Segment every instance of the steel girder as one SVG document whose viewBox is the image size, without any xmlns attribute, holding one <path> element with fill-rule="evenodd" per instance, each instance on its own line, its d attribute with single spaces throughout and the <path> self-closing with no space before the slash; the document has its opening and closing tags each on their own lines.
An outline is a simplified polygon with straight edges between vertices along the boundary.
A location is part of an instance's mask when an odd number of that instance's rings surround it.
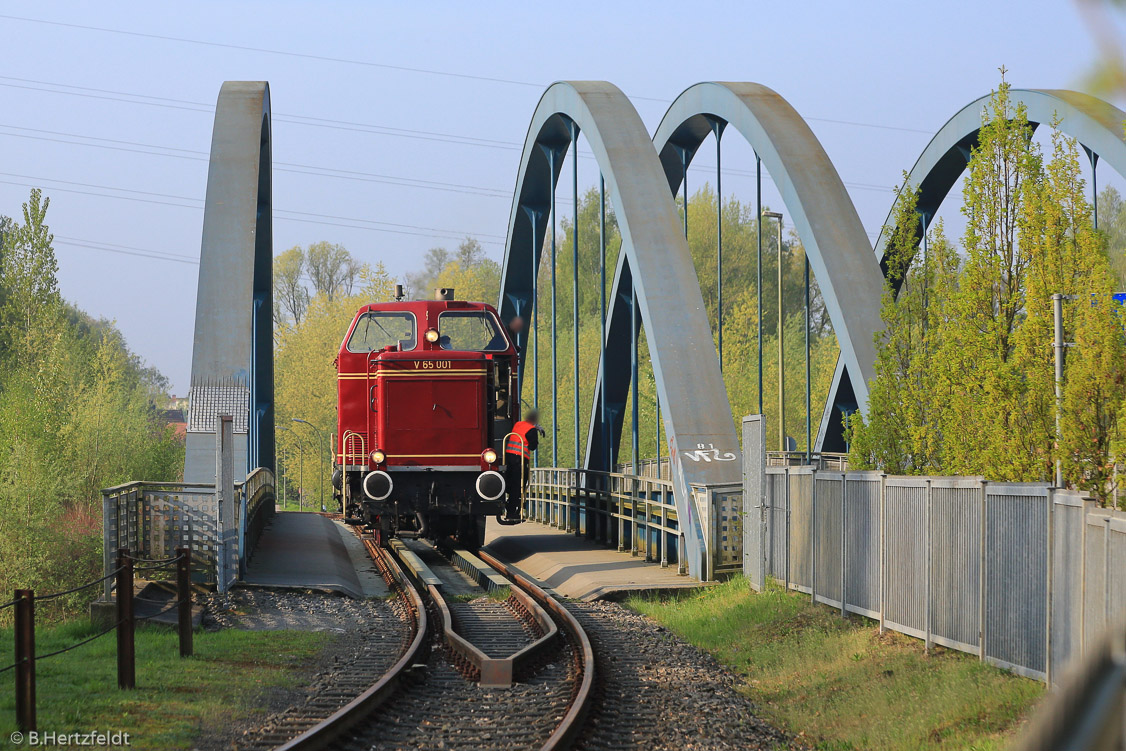
<svg viewBox="0 0 1126 751">
<path fill-rule="evenodd" d="M 1107 161 L 1122 175 L 1126 175 L 1126 140 L 1123 129 L 1126 113 L 1105 101 L 1075 91 L 1010 89 L 1011 106 L 1024 105 L 1028 120 L 1033 129 L 1059 117 L 1058 129 L 1074 138 L 1091 153 Z M 973 149 L 977 146 L 983 113 L 993 95 L 986 95 L 972 102 L 957 113 L 940 129 L 924 150 L 908 175 L 907 183 L 920 189 L 917 210 L 920 218 L 914 230 L 921 239 L 924 221 L 929 226 L 939 207 L 965 170 Z M 844 450 L 838 406 L 850 403 L 850 390 L 861 384 L 849 381 L 848 362 L 842 357 L 838 361 L 818 434 L 817 449 Z M 894 219 L 894 205 L 874 247 L 875 259 L 886 274 L 884 261 L 888 239 L 887 225 Z"/>
<path fill-rule="evenodd" d="M 234 413 L 236 430 L 246 430 L 245 436 L 236 436 L 236 474 L 258 467 L 274 468 L 272 261 L 272 193 L 270 96 L 267 82 L 224 82 L 217 101 L 208 174 L 197 297 L 185 473 L 186 482 L 213 482 L 216 470 L 214 424 L 219 413 Z"/>
<path fill-rule="evenodd" d="M 571 125 L 577 126 L 586 137 L 602 173 L 614 207 L 622 239 L 618 270 L 630 268 L 629 284 L 615 284 L 620 293 L 632 290 L 646 331 L 670 449 L 675 500 L 684 534 L 690 575 L 701 577 L 704 548 L 699 516 L 693 505 L 689 484 L 740 482 L 741 475 L 739 446 L 700 289 L 672 196 L 648 134 L 634 107 L 619 89 L 606 82 L 557 82 L 547 89 L 534 112 L 523 150 L 510 219 L 498 308 L 505 322 L 517 315 L 527 318 L 532 305 L 533 273 L 538 270 L 550 201 L 550 191 L 571 140 Z M 607 357 L 600 370 L 597 388 L 601 390 L 603 377 L 622 388 L 622 403 L 629 376 L 629 325 L 617 314 L 605 332 Z M 605 469 L 601 445 L 601 400 L 595 397 L 585 463 L 587 469 Z M 530 324 L 517 338 L 526 359 L 519 376 L 525 373 Z M 620 310 L 624 294 L 614 294 L 612 307 Z M 682 450 L 693 453 L 695 461 L 683 461 Z M 620 434 L 621 414 L 612 419 Z M 545 151 L 556 152 L 550 161 Z"/>
<path fill-rule="evenodd" d="M 713 133 L 713 123 L 723 130 L 728 124 L 736 129 L 755 151 L 773 178 L 804 248 L 838 338 L 847 386 L 849 375 L 855 375 L 855 390 L 845 394 L 863 409 L 867 403 L 869 380 L 874 377 L 875 356 L 874 333 L 881 328 L 880 309 L 884 281 L 877 266 L 871 262 L 870 244 L 855 207 L 829 157 L 805 121 L 785 99 L 766 86 L 748 82 L 706 82 L 689 87 L 673 102 L 653 136 L 673 196 L 680 188 L 685 167 L 705 138 Z"/>
</svg>

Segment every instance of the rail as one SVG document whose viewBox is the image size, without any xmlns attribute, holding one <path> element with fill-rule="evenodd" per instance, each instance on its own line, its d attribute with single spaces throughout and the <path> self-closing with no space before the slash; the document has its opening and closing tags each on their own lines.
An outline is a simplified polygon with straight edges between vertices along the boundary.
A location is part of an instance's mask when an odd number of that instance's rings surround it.
<svg viewBox="0 0 1126 751">
<path fill-rule="evenodd" d="M 327 748 L 368 717 L 382 704 L 395 695 L 408 671 L 421 658 L 426 647 L 429 630 L 426 609 L 419 592 L 392 556 L 376 546 L 372 540 L 364 539 L 365 548 L 415 615 L 415 633 L 411 643 L 397 662 L 365 691 L 324 720 L 295 738 L 277 747 L 276 751 L 307 751 Z"/>
<path fill-rule="evenodd" d="M 550 596 L 532 580 L 522 575 L 486 551 L 479 551 L 478 554 L 484 562 L 504 575 L 554 614 L 563 624 L 568 637 L 572 640 L 578 654 L 577 665 L 581 672 L 582 677 L 572 695 L 571 704 L 556 730 L 539 751 L 556 751 L 570 747 L 581 730 L 593 699 L 593 683 L 595 675 L 594 649 L 584 630 L 567 608 Z"/>
<path fill-rule="evenodd" d="M 479 676 L 480 685 L 487 687 L 510 687 L 515 676 L 552 649 L 559 635 L 558 627 L 543 608 L 529 594 L 517 587 L 511 588 L 511 596 L 517 599 L 519 606 L 534 622 L 542 635 L 506 658 L 492 658 L 454 630 L 452 612 L 437 586 L 428 583 L 427 591 L 441 614 L 445 641 L 453 653 L 466 662 L 473 673 Z M 469 572 L 481 584 L 487 588 L 487 582 L 481 582 L 480 571 L 471 564 L 458 567 Z M 466 560 L 466 551 L 455 548 L 450 550 L 451 555 L 460 560 Z"/>
</svg>

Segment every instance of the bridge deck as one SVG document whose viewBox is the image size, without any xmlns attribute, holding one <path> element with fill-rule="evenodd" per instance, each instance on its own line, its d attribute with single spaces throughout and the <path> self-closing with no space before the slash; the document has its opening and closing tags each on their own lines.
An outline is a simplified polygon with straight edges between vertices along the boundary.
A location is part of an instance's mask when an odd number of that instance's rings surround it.
<svg viewBox="0 0 1126 751">
<path fill-rule="evenodd" d="M 677 574 L 675 565 L 665 568 L 625 552 L 619 552 L 581 537 L 534 522 L 511 526 L 501 526 L 490 519 L 486 532 L 486 546 L 496 555 L 563 596 L 579 600 L 619 599 L 636 592 L 691 588 L 703 586 L 698 580 Z"/>
<path fill-rule="evenodd" d="M 263 532 L 248 566 L 243 585 L 331 590 L 356 598 L 385 596 L 388 591 L 361 542 L 346 525 L 315 513 L 278 512 Z"/>
</svg>

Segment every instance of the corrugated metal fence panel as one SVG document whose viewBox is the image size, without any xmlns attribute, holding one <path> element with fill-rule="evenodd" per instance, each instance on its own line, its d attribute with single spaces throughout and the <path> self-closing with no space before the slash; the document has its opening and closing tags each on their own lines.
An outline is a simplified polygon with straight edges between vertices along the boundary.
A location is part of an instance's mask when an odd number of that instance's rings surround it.
<svg viewBox="0 0 1126 751">
<path fill-rule="evenodd" d="M 1106 625 L 1106 594 L 1108 581 L 1107 574 L 1107 540 L 1111 514 L 1102 510 L 1088 514 L 1086 518 L 1084 591 L 1085 595 L 1083 632 L 1084 642 L 1088 646 L 1094 644 Z"/>
<path fill-rule="evenodd" d="M 814 570 L 814 584 L 815 600 L 840 608 L 841 596 L 843 513 L 843 472 L 819 472 L 815 474 L 814 512 L 816 535 Z"/>
<path fill-rule="evenodd" d="M 743 461 L 743 571 L 753 589 L 761 590 L 764 584 L 765 532 L 765 454 L 763 437 L 764 423 L 761 415 L 743 417 L 742 457 Z"/>
<path fill-rule="evenodd" d="M 1126 588 L 1120 585 L 1126 570 L 1126 517 L 1121 513 L 1116 513 L 1111 521 L 1108 534 L 1108 569 L 1111 573 L 1111 580 L 1107 589 L 1109 601 L 1107 611 L 1111 618 L 1112 622 L 1121 620 L 1123 615 L 1126 611 Z"/>
<path fill-rule="evenodd" d="M 880 618 L 880 548 L 881 474 L 874 472 L 851 472 L 846 474 L 845 531 L 846 562 L 845 579 L 847 609 L 873 618 Z"/>
<path fill-rule="evenodd" d="M 926 492 L 926 480 L 921 478 L 887 477 L 885 491 L 885 508 L 886 514 L 885 535 L 886 587 L 885 620 L 889 627 L 920 638 L 926 637 Z"/>
<path fill-rule="evenodd" d="M 789 479 L 789 579 L 791 587 L 810 593 L 812 566 L 812 470 L 806 467 L 790 468 Z"/>
<path fill-rule="evenodd" d="M 931 478 L 930 537 L 930 613 L 932 637 L 936 642 L 949 647 L 975 652 L 979 649 L 980 628 L 982 485 L 979 478 Z"/>
<path fill-rule="evenodd" d="M 986 513 L 986 588 L 985 649 L 986 659 L 1026 676 L 1043 679 L 1046 675 L 1047 617 L 1047 546 L 1049 490 L 1046 485 L 1014 484 L 987 484 Z"/>
<path fill-rule="evenodd" d="M 1080 655 L 1081 632 L 1083 529 L 1086 513 L 1083 496 L 1056 490 L 1053 494 L 1052 587 L 1051 662 L 1053 681 L 1058 679 L 1069 662 Z"/>
<path fill-rule="evenodd" d="M 787 576 L 788 542 L 788 532 L 787 521 L 788 507 L 787 476 L 785 468 L 767 468 L 768 512 L 767 558 L 768 562 L 767 574 L 783 582 Z"/>
</svg>

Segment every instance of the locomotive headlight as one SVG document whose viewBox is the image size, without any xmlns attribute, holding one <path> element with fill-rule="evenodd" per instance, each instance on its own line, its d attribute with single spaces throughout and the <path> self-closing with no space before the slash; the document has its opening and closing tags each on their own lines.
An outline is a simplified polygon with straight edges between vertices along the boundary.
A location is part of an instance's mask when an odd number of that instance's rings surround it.
<svg viewBox="0 0 1126 751">
<path fill-rule="evenodd" d="M 427 342 L 434 343 L 439 340 L 439 334 L 437 330 L 433 329 L 430 329 L 425 332 L 425 338 Z"/>
<path fill-rule="evenodd" d="M 482 457 L 485 463 L 492 464 L 496 462 L 497 458 L 497 454 L 494 449 L 489 448 L 482 453 Z"/>
<path fill-rule="evenodd" d="M 371 453 L 370 457 L 372 462 L 376 464 L 382 464 L 386 460 L 386 456 L 384 452 L 380 450 L 376 450 Z"/>
</svg>

